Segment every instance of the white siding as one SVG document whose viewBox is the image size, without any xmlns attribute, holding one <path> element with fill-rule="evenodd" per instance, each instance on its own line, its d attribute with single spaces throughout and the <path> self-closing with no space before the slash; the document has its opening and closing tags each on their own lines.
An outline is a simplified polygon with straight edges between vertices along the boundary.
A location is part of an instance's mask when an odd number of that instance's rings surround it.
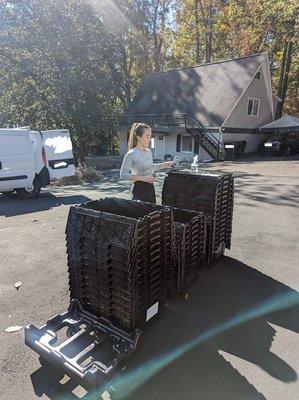
<svg viewBox="0 0 299 400">
<path fill-rule="evenodd" d="M 193 141 L 192 152 L 184 152 L 182 151 L 178 152 L 176 151 L 177 143 L 177 134 L 175 133 L 171 133 L 166 137 L 165 146 L 165 154 L 171 154 L 173 157 L 177 155 L 181 157 L 181 161 L 185 161 L 189 162 L 192 161 L 194 154 L 193 156 L 194 144 L 194 139 Z"/>
<path fill-rule="evenodd" d="M 178 152 L 176 151 L 177 145 L 177 133 L 170 133 L 169 135 L 165 135 L 164 154 L 171 154 L 173 157 L 177 155 L 181 157 L 181 160 L 186 162 L 190 162 L 192 161 L 195 154 L 194 151 L 194 138 L 192 141 L 192 152 L 188 152 L 182 151 Z M 200 145 L 199 150 L 199 155 L 201 160 L 209 160 L 212 158 L 211 157 Z M 213 135 L 219 140 L 221 141 L 221 134 L 218 132 L 213 131 Z"/>
<path fill-rule="evenodd" d="M 272 117 L 271 104 L 270 104 L 266 85 L 264 72 L 262 68 L 259 70 L 261 74 L 261 79 L 253 79 L 247 88 L 242 95 L 234 108 L 231 113 L 223 124 L 222 127 L 245 128 L 254 129 L 273 121 Z M 247 111 L 248 103 L 249 98 L 254 98 L 260 100 L 258 116 L 247 115 Z"/>
<path fill-rule="evenodd" d="M 223 124 L 223 127 L 236 128 L 255 129 L 272 121 L 272 109 L 273 103 L 271 103 L 270 102 L 267 90 L 266 79 L 270 79 L 265 74 L 265 68 L 260 67 L 259 71 L 261 75 L 259 79 L 253 78 L 247 89 L 244 92 L 229 116 Z M 247 141 L 245 151 L 247 153 L 257 151 L 259 143 L 268 135 L 262 134 L 254 134 L 232 133 L 223 133 L 222 141 L 225 143 L 244 140 Z M 260 99 L 259 112 L 257 116 L 251 115 L 247 115 L 248 103 L 249 98 Z M 272 95 L 271 97 L 271 102 L 272 102 Z"/>
</svg>

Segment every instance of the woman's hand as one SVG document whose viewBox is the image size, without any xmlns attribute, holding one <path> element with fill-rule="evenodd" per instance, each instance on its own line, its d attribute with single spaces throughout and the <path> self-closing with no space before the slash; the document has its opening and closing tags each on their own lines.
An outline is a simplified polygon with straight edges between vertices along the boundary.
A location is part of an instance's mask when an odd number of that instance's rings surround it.
<svg viewBox="0 0 299 400">
<path fill-rule="evenodd" d="M 160 169 L 168 169 L 172 167 L 172 161 L 168 161 L 160 164 Z"/>
<path fill-rule="evenodd" d="M 140 176 L 141 179 L 140 180 L 147 183 L 152 183 L 154 182 L 154 178 L 150 176 Z"/>
<path fill-rule="evenodd" d="M 133 182 L 142 181 L 140 182 L 152 183 L 154 182 L 154 178 L 151 176 L 133 176 Z"/>
</svg>

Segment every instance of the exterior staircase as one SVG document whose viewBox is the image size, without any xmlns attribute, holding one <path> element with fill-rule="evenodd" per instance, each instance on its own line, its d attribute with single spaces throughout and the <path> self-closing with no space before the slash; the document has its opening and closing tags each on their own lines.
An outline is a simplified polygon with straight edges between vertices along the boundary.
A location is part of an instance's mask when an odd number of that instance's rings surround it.
<svg viewBox="0 0 299 400">
<path fill-rule="evenodd" d="M 195 119 L 187 115 L 187 122 L 188 122 L 186 130 L 195 138 L 206 152 L 215 160 L 219 161 L 223 161 L 224 159 L 223 145 L 217 138 Z"/>
</svg>

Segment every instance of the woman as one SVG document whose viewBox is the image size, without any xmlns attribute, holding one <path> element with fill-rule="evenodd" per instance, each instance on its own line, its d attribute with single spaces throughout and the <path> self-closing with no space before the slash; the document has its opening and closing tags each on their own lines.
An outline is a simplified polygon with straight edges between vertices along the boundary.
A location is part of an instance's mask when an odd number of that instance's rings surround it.
<svg viewBox="0 0 299 400">
<path fill-rule="evenodd" d="M 153 184 L 154 180 L 153 173 L 159 170 L 171 167 L 171 162 L 166 162 L 158 164 L 154 164 L 151 150 L 149 148 L 151 140 L 151 129 L 148 125 L 141 123 L 134 123 L 130 131 L 128 145 L 129 150 L 124 157 L 120 173 L 120 178 L 124 180 L 129 180 L 133 182 L 132 191 L 132 200 L 139 200 L 154 203 L 156 203 L 155 189 Z"/>
</svg>

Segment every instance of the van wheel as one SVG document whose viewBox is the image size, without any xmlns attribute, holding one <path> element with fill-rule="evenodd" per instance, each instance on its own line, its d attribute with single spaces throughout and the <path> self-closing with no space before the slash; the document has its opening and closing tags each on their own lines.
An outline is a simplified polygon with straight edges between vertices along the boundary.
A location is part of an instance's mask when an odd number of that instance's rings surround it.
<svg viewBox="0 0 299 400">
<path fill-rule="evenodd" d="M 29 199 L 34 198 L 38 196 L 41 190 L 41 182 L 39 178 L 37 177 L 35 177 L 33 183 L 33 189 L 31 190 L 29 190 L 25 188 L 17 189 L 17 194 L 19 198 L 25 199 Z"/>
</svg>

